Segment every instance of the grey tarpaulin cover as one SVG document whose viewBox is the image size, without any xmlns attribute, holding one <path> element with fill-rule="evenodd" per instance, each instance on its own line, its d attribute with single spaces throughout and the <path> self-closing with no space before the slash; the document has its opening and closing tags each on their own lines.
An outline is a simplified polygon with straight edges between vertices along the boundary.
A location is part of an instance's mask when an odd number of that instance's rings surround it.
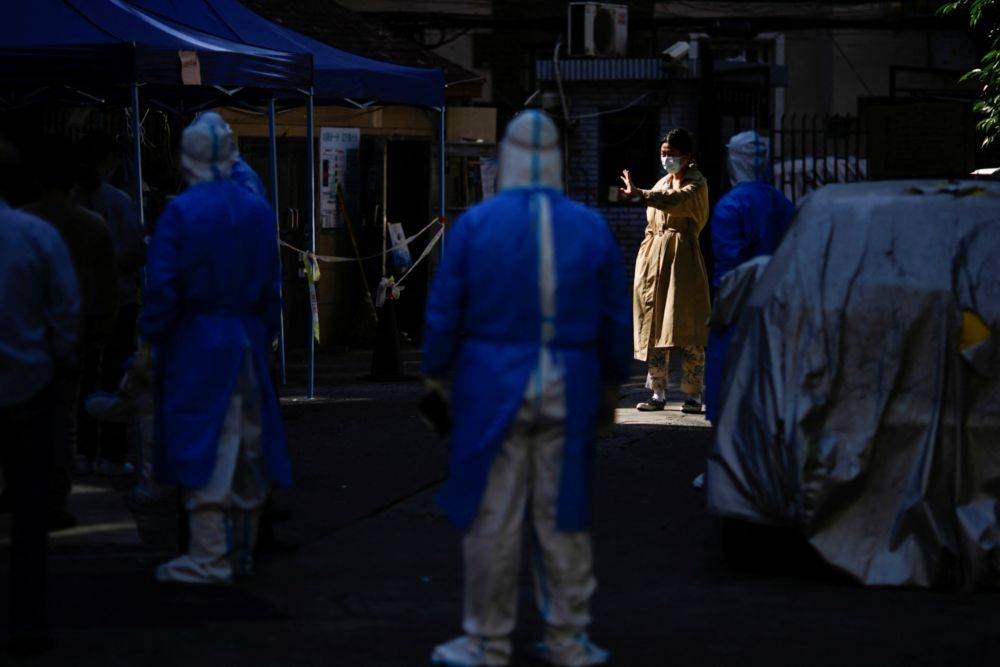
<svg viewBox="0 0 1000 667">
<path fill-rule="evenodd" d="M 1000 325 L 1000 183 L 897 181 L 826 186 L 805 199 L 785 240 L 766 267 L 745 306 L 728 353 L 722 393 L 723 406 L 707 474 L 708 506 L 714 514 L 767 524 L 796 526 L 825 560 L 868 585 L 935 586 L 956 570 L 965 586 L 1000 585 L 1000 381 L 1000 359 L 996 343 Z"/>
</svg>

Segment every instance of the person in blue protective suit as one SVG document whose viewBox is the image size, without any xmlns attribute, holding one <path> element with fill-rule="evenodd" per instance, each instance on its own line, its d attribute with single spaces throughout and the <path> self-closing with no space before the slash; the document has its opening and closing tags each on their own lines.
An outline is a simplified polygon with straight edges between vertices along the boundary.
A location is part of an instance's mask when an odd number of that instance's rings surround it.
<svg viewBox="0 0 1000 667">
<path fill-rule="evenodd" d="M 759 256 L 773 254 L 787 229 L 794 212 L 794 205 L 770 183 L 769 143 L 754 130 L 735 134 L 727 145 L 727 167 L 733 187 L 716 204 L 710 222 L 712 248 L 715 261 L 711 279 L 712 289 L 717 290 L 725 276 L 742 263 Z M 719 394 L 725 356 L 732 333 L 732 326 L 722 327 L 715 326 L 710 329 L 706 358 L 705 402 L 707 419 L 714 422 L 719 412 Z"/>
<path fill-rule="evenodd" d="M 266 190 L 261 180 L 255 171 L 241 158 L 237 158 L 233 166 L 231 178 L 238 183 L 254 194 L 262 198 L 266 198 Z"/>
<path fill-rule="evenodd" d="M 612 416 L 619 383 L 627 379 L 631 354 L 631 311 L 619 247 L 602 217 L 563 195 L 558 129 L 545 114 L 531 109 L 511 120 L 500 147 L 499 194 L 468 210 L 449 230 L 441 263 L 428 299 L 423 368 L 432 384 L 450 381 L 453 418 L 449 477 L 438 498 L 454 524 L 464 530 L 465 592 L 462 636 L 433 649 L 433 665 L 508 665 L 512 652 L 510 635 L 515 625 L 522 529 L 526 511 L 530 507 L 536 546 L 535 591 L 547 629 L 544 641 L 535 647 L 538 656 L 553 665 L 597 665 L 606 663 L 609 654 L 588 641 L 589 600 L 596 586 L 588 528 L 591 444 L 597 426 Z"/>
<path fill-rule="evenodd" d="M 236 576 L 249 574 L 259 511 L 273 482 L 286 487 L 292 481 L 278 405 L 268 372 L 268 349 L 279 328 L 279 273 L 273 213 L 267 203 L 230 178 L 236 152 L 232 132 L 200 117 L 183 132 L 181 163 L 189 188 L 169 203 L 159 219 L 148 255 L 145 301 L 140 319 L 140 334 L 155 347 L 155 468 L 160 482 L 181 486 L 190 526 L 189 552 L 157 568 L 157 580 L 186 583 L 228 583 Z"/>
<path fill-rule="evenodd" d="M 229 172 L 229 178 L 259 197 L 266 198 L 267 194 L 263 182 L 255 171 L 237 153 L 234 157 L 232 166 Z M 216 112 L 209 111 L 198 115 L 197 122 L 211 128 L 220 133 L 231 133 L 231 128 L 222 116 Z"/>
</svg>

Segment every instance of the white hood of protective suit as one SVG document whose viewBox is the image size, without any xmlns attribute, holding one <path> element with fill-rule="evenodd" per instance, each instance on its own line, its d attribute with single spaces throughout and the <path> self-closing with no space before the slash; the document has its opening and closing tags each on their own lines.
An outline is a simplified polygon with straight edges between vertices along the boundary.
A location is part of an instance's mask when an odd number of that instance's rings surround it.
<svg viewBox="0 0 1000 667">
<path fill-rule="evenodd" d="M 231 175 L 233 166 L 239 156 L 234 137 L 228 124 L 216 112 L 207 112 L 198 116 L 183 132 L 181 142 L 181 163 L 185 179 L 189 185 L 217 180 L 228 179 Z"/>
<path fill-rule="evenodd" d="M 508 125 L 503 139 L 500 144 L 498 186 L 499 190 L 534 187 L 544 187 L 563 191 L 562 165 L 559 132 L 554 123 L 545 113 L 534 109 L 524 111 L 515 117 Z"/>
<path fill-rule="evenodd" d="M 732 185 L 743 182 L 758 180 L 769 180 L 770 167 L 769 154 L 769 144 L 767 140 L 756 132 L 751 130 L 734 135 L 727 145 L 727 169 Z"/>
</svg>

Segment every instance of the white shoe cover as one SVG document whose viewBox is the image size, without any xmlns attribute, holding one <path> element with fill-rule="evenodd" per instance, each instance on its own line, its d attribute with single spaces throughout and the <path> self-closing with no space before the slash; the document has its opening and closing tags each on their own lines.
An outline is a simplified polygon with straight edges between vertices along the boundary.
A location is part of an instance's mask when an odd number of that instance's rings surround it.
<svg viewBox="0 0 1000 667">
<path fill-rule="evenodd" d="M 187 555 L 183 555 L 159 566 L 155 572 L 155 579 L 162 583 L 174 583 L 212 585 L 227 585 L 232 583 L 232 570 L 227 563 L 221 567 L 213 567 L 197 561 Z"/>
<path fill-rule="evenodd" d="M 188 553 L 159 566 L 155 573 L 157 581 L 168 583 L 223 585 L 232 583 L 233 573 L 230 557 L 231 550 L 229 536 L 230 532 L 223 512 L 215 509 L 195 509 L 188 512 L 190 532 Z"/>
<path fill-rule="evenodd" d="M 463 635 L 444 644 L 438 645 L 434 650 L 431 657 L 431 664 L 452 667 L 469 667 L 490 666 L 502 667 L 509 664 L 512 649 L 510 639 L 493 639 Z"/>
</svg>

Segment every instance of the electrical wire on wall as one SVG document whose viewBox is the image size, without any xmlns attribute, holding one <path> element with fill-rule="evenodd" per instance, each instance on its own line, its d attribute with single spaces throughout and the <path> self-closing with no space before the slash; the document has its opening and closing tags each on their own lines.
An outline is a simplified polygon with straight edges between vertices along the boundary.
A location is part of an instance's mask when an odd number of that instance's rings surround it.
<svg viewBox="0 0 1000 667">
<path fill-rule="evenodd" d="M 627 134 L 620 138 L 614 141 L 602 141 L 598 140 L 597 145 L 600 148 L 610 148 L 629 145 L 633 142 L 634 137 L 647 127 L 649 120 L 648 114 L 642 121 L 633 126 Z"/>
<path fill-rule="evenodd" d="M 836 37 L 831 32 L 831 39 L 837 50 L 868 94 L 871 95 L 872 91 L 864 79 L 855 67 L 853 63 L 844 51 Z"/>
<path fill-rule="evenodd" d="M 572 116 L 569 120 L 578 120 L 603 116 L 620 112 L 625 111 L 637 105 L 652 94 L 648 92 L 642 94 L 623 106 L 613 109 L 586 114 L 582 114 L 577 116 Z"/>
<path fill-rule="evenodd" d="M 569 146 L 568 133 L 570 120 L 568 104 L 563 88 L 559 57 L 562 46 L 561 36 L 557 41 L 554 49 L 553 62 L 553 66 L 563 117 L 563 130 L 562 134 L 563 146 L 563 178 L 564 190 L 568 191 L 569 157 Z"/>
</svg>

